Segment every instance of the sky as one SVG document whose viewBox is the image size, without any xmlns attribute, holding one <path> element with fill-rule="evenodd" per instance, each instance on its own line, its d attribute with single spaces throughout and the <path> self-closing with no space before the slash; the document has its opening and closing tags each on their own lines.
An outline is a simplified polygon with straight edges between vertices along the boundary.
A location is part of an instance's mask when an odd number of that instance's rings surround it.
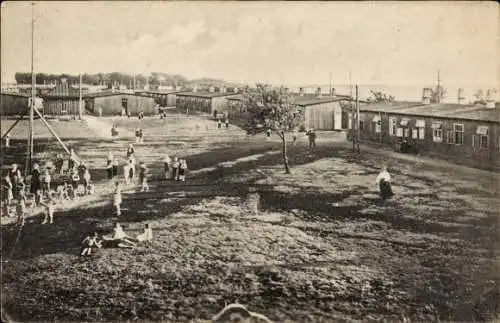
<svg viewBox="0 0 500 323">
<path fill-rule="evenodd" d="M 448 84 L 465 85 L 492 85 L 497 88 L 499 83 L 499 6 L 494 2 L 269 2 L 35 2 L 35 71 L 49 73 L 79 73 L 116 72 L 139 73 L 161 72 L 181 74 L 189 78 L 210 77 L 232 81 L 289 84 L 347 83 L 350 71 L 352 82 L 363 84 L 395 84 L 400 85 L 435 84 L 437 69 Z M 14 73 L 18 71 L 30 72 L 31 46 L 31 6 L 29 2 L 2 2 L 1 15 L 1 82 L 14 82 Z"/>
</svg>

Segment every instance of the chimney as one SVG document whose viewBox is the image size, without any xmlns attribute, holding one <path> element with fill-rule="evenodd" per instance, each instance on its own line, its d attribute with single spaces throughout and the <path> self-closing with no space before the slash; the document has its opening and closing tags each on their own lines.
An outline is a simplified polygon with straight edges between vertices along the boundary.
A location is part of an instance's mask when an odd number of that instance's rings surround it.
<svg viewBox="0 0 500 323">
<path fill-rule="evenodd" d="M 318 87 L 316 91 L 316 95 L 319 97 L 322 96 L 322 92 L 321 87 Z"/>
<path fill-rule="evenodd" d="M 209 92 L 213 93 L 214 91 L 215 93 L 215 89 L 212 85 L 209 89 Z"/>
<path fill-rule="evenodd" d="M 304 96 L 304 90 L 301 86 L 301 88 L 299 88 L 299 96 Z"/>
<path fill-rule="evenodd" d="M 422 104 L 426 105 L 430 104 L 432 89 L 430 88 L 423 88 L 422 100 Z"/>
<path fill-rule="evenodd" d="M 465 101 L 464 92 L 463 88 L 459 88 L 457 94 L 457 100 L 458 104 L 463 104 Z"/>
<path fill-rule="evenodd" d="M 488 89 L 487 92 L 486 107 L 489 108 L 495 108 L 495 100 L 490 89 Z"/>
</svg>

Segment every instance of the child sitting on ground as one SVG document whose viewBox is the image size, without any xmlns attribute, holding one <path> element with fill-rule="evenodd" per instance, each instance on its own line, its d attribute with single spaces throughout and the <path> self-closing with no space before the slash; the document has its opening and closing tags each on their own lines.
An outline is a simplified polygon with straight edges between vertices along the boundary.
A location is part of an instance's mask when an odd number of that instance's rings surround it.
<svg viewBox="0 0 500 323">
<path fill-rule="evenodd" d="M 152 234 L 152 230 L 150 227 L 148 223 L 146 223 L 144 228 L 144 232 L 138 235 L 137 236 L 137 241 L 142 242 L 152 242 L 153 235 Z"/>
<path fill-rule="evenodd" d="M 93 248 L 101 248 L 101 241 L 98 240 L 98 234 L 99 233 L 95 232 L 93 233 L 95 234 L 87 236 L 82 242 L 82 249 L 80 253 L 80 256 L 86 256 L 91 254 Z"/>
<path fill-rule="evenodd" d="M 113 234 L 111 235 L 103 236 L 103 240 L 108 241 L 112 241 L 116 243 L 118 247 L 123 248 L 132 248 L 136 245 L 126 234 L 119 223 L 115 223 L 117 224 L 113 230 Z"/>
</svg>

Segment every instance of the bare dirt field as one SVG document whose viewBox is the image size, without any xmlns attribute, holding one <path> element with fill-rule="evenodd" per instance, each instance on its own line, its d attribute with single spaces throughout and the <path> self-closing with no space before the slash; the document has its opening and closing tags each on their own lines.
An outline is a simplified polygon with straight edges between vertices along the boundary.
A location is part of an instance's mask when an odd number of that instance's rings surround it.
<svg viewBox="0 0 500 323">
<path fill-rule="evenodd" d="M 2 304 L 11 316 L 22 321 L 96 321 L 125 320 L 181 322 L 208 320 L 227 304 L 237 302 L 276 321 L 305 322 L 398 321 L 484 321 L 498 319 L 498 271 L 496 259 L 498 247 L 498 174 L 429 161 L 415 162 L 384 151 L 364 150 L 358 156 L 334 133 L 319 134 L 318 148 L 308 150 L 305 137 L 288 151 L 293 174 L 286 175 L 281 164 L 280 142 L 259 136 L 249 138 L 237 127 L 217 130 L 214 122 L 202 118 L 171 115 L 166 119 L 109 119 L 54 123 L 56 129 L 89 165 L 99 188 L 94 196 L 57 207 L 54 225 L 42 225 L 36 210 L 23 229 L 17 244 L 18 229 L 7 219 L 2 219 Z M 145 130 L 145 143 L 136 145 L 136 155 L 152 169 L 151 192 L 139 193 L 131 186 L 124 192 L 123 215 L 118 219 L 112 215 L 109 184 L 104 181 L 106 155 L 110 150 L 124 158 L 126 146 L 133 141 L 133 130 L 140 124 Z M 80 240 L 92 231 L 109 232 L 116 221 L 123 223 L 126 232 L 134 235 L 148 222 L 153 228 L 154 240 L 151 246 L 140 246 L 135 249 L 103 249 L 86 260 L 78 256 Z M 161 157 L 167 154 L 188 159 L 187 183 L 163 181 Z M 384 202 L 380 201 L 374 181 L 382 163 L 387 163 L 393 176 L 394 199 Z M 13 138 L 11 149 L 4 151 L 3 166 L 16 162 L 23 165 L 23 143 Z M 53 140 L 38 139 L 35 156 L 43 160 L 59 149 Z M 120 137 L 112 141 L 101 128 L 117 121 L 120 131 Z"/>
</svg>

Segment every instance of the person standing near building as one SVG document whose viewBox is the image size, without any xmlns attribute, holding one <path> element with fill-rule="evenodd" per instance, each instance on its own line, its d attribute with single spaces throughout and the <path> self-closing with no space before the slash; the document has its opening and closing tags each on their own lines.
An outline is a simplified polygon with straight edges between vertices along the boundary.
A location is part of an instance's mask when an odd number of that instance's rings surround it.
<svg viewBox="0 0 500 323">
<path fill-rule="evenodd" d="M 309 138 L 309 148 L 317 147 L 316 146 L 316 134 L 313 128 L 311 128 L 308 132 L 307 134 Z"/>
<path fill-rule="evenodd" d="M 379 174 L 376 179 L 376 183 L 379 187 L 379 191 L 381 198 L 385 200 L 393 195 L 391 184 L 391 177 L 388 171 L 386 166 L 384 166 Z"/>
</svg>

